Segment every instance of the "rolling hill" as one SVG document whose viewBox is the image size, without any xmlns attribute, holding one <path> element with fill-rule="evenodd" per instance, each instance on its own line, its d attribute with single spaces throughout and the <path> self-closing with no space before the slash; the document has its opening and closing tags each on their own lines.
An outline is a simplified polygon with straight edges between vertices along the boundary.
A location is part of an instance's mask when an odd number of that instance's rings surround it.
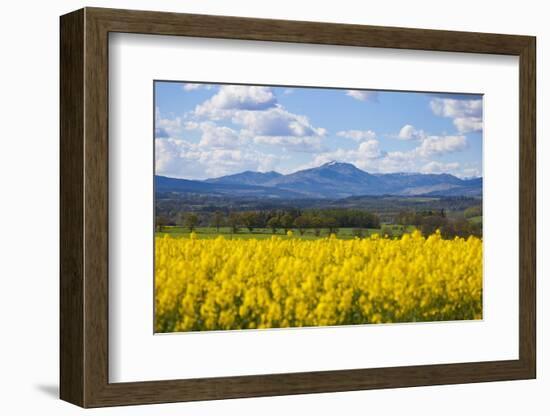
<svg viewBox="0 0 550 416">
<path fill-rule="evenodd" d="M 354 196 L 370 196 L 387 195 L 418 196 L 422 195 L 461 196 L 480 197 L 482 193 L 482 178 L 464 179 L 448 174 L 399 173 L 381 174 L 371 174 L 360 169 L 349 163 L 330 162 L 315 168 L 307 169 L 284 175 L 273 171 L 265 173 L 248 171 L 232 175 L 209 179 L 203 181 L 180 179 L 157 176 L 155 180 L 156 192 L 167 193 L 188 193 L 244 197 L 302 199 L 316 198 L 339 199 Z"/>
</svg>

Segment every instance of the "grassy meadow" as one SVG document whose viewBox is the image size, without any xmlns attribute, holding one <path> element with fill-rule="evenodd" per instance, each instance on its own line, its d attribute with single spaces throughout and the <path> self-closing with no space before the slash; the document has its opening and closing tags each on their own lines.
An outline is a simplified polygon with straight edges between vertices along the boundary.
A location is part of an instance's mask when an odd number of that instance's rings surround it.
<svg viewBox="0 0 550 416">
<path fill-rule="evenodd" d="M 279 229 L 274 232 L 270 229 L 266 228 L 242 229 L 237 232 L 232 232 L 231 227 L 220 227 L 219 230 L 215 227 L 197 227 L 191 230 L 187 227 L 181 226 L 164 226 L 161 230 L 156 232 L 156 236 L 161 237 L 165 235 L 182 238 L 189 238 L 191 232 L 195 232 L 198 237 L 207 239 L 216 238 L 219 236 L 229 239 L 269 239 L 273 236 L 285 238 L 290 238 L 284 229 Z M 340 239 L 353 239 L 356 237 L 367 237 L 376 234 L 383 236 L 400 237 L 406 232 L 411 232 L 415 230 L 414 226 L 393 225 L 382 228 L 372 228 L 358 229 L 349 227 L 345 228 L 339 228 L 335 235 Z M 308 240 L 314 240 L 327 237 L 331 234 L 329 229 L 321 229 L 318 236 L 314 230 L 304 230 L 302 234 L 297 228 L 291 228 L 293 238 Z"/>
</svg>

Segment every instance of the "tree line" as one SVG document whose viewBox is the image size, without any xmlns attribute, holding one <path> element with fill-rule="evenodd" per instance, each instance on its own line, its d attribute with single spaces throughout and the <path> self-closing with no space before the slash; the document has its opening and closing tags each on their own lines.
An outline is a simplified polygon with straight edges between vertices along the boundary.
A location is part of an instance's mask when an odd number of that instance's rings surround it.
<svg viewBox="0 0 550 416">
<path fill-rule="evenodd" d="M 472 235 L 482 237 L 482 222 L 468 222 L 468 218 L 481 215 L 481 207 L 472 207 L 465 210 L 462 215 L 452 217 L 448 217 L 443 209 L 435 211 L 431 210 L 421 211 L 401 211 L 396 217 L 396 223 L 404 225 L 412 225 L 421 231 L 424 236 L 433 234 L 436 230 L 440 230 L 441 234 L 444 238 L 465 237 Z"/>
<path fill-rule="evenodd" d="M 204 213 L 186 212 L 182 213 L 174 220 L 161 215 L 156 217 L 156 227 L 158 231 L 162 231 L 163 227 L 170 225 L 177 225 L 185 227 L 191 231 L 200 226 L 208 226 L 216 228 L 217 232 L 223 227 L 229 227 L 233 233 L 238 233 L 242 228 L 252 232 L 256 229 L 270 229 L 274 234 L 279 230 L 287 231 L 295 228 L 302 235 L 308 230 L 312 230 L 316 235 L 320 234 L 322 229 L 328 229 L 330 233 L 335 233 L 340 228 L 348 227 L 361 228 L 380 228 L 380 219 L 376 214 L 361 210 L 337 209 L 327 209 L 307 210 L 290 209 L 286 210 L 276 210 L 232 211 L 226 212 L 218 210 L 212 213 Z"/>
<path fill-rule="evenodd" d="M 327 209 L 310 209 L 304 210 L 296 209 L 233 211 L 234 210 L 207 212 L 180 212 L 177 216 L 168 217 L 161 215 L 156 215 L 156 231 L 163 231 L 166 226 L 181 226 L 192 232 L 198 227 L 214 227 L 218 233 L 222 227 L 229 227 L 231 233 L 238 233 L 244 230 L 251 232 L 260 229 L 267 229 L 274 233 L 281 231 L 295 230 L 302 235 L 309 231 L 319 236 L 323 230 L 328 230 L 329 234 L 338 233 L 339 228 L 353 228 L 353 235 L 364 236 L 366 229 L 381 229 L 382 234 L 392 237 L 401 235 L 403 230 L 400 226 L 405 227 L 412 226 L 421 231 L 423 235 L 430 235 L 439 229 L 443 238 L 466 237 L 472 235 L 482 237 L 482 221 L 474 222 L 467 219 L 482 215 L 482 206 L 474 206 L 449 217 L 444 209 L 415 211 L 411 210 L 403 210 L 393 215 L 390 223 L 381 224 L 380 217 L 376 214 L 367 210 L 341 208 Z"/>
</svg>

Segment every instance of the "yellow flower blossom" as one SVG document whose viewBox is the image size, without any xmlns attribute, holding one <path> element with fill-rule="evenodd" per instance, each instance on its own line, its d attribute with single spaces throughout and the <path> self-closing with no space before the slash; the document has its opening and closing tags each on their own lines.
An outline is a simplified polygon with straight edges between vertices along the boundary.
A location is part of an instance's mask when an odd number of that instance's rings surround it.
<svg viewBox="0 0 550 416">
<path fill-rule="evenodd" d="M 426 238 L 417 231 L 400 239 L 384 238 L 377 234 L 365 239 L 342 240 L 332 237 L 314 240 L 274 237 L 264 240 L 227 240 L 221 237 L 212 240 L 198 238 L 195 232 L 189 238 L 157 237 L 155 243 L 156 332 L 242 329 L 407 322 L 482 319 L 482 240 L 475 237 L 444 240 L 438 232 Z"/>
</svg>

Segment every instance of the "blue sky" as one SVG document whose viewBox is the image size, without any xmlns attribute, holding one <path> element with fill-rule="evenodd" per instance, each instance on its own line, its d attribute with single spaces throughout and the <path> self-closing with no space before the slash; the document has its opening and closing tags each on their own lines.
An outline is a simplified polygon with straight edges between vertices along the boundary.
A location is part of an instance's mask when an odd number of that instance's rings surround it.
<svg viewBox="0 0 550 416">
<path fill-rule="evenodd" d="M 319 166 L 332 160 L 351 163 L 366 171 L 376 173 L 402 172 L 449 173 L 462 177 L 482 176 L 482 95 L 472 95 L 271 86 L 204 84 L 155 81 L 155 174 L 190 179 L 205 179 L 249 170 L 266 172 L 273 170 L 283 173 Z"/>
</svg>

